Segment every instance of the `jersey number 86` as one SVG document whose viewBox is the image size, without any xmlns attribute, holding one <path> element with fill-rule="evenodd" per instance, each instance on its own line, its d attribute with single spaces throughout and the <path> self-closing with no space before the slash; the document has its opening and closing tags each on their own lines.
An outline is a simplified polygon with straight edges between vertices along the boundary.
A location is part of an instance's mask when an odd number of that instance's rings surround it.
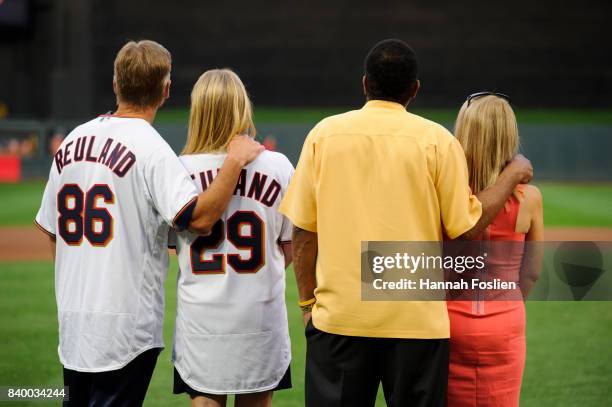
<svg viewBox="0 0 612 407">
<path fill-rule="evenodd" d="M 59 234 L 68 245 L 75 246 L 81 245 L 84 236 L 94 246 L 105 246 L 113 239 L 113 218 L 108 210 L 97 206 L 98 200 L 102 199 L 106 204 L 113 204 L 115 199 L 114 195 L 107 184 L 97 184 L 91 187 L 85 194 L 78 184 L 65 184 L 57 195 L 57 209 L 59 213 L 58 224 Z"/>
</svg>

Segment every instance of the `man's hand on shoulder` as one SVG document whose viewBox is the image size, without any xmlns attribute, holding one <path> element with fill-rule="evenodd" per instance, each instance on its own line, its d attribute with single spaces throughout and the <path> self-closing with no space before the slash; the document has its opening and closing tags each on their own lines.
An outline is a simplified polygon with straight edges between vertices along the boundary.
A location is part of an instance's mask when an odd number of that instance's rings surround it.
<svg viewBox="0 0 612 407">
<path fill-rule="evenodd" d="M 243 167 L 253 161 L 260 153 L 264 151 L 264 147 L 248 135 L 237 135 L 232 138 L 227 148 L 227 159 L 235 161 L 242 167 Z"/>
<path fill-rule="evenodd" d="M 189 228 L 195 233 L 202 235 L 206 235 L 210 234 L 215 224 L 223 214 L 229 203 L 234 191 L 243 167 L 255 159 L 264 149 L 260 143 L 245 135 L 239 135 L 232 138 L 227 149 L 227 157 L 219 173 L 212 183 L 204 192 L 199 195 L 196 205 L 193 211 Z"/>
<path fill-rule="evenodd" d="M 482 213 L 480 218 L 476 224 L 469 230 L 464 233 L 460 238 L 471 240 L 477 238 L 491 222 L 501 209 L 518 184 L 526 184 L 533 178 L 533 168 L 530 161 L 522 155 L 518 154 L 508 163 L 498 178 L 495 184 L 479 192 L 477 196 L 482 205 Z"/>
<path fill-rule="evenodd" d="M 526 184 L 530 182 L 533 177 L 533 168 L 530 161 L 526 157 L 521 154 L 517 154 L 508 164 L 504 170 L 506 172 L 518 183 Z"/>
</svg>

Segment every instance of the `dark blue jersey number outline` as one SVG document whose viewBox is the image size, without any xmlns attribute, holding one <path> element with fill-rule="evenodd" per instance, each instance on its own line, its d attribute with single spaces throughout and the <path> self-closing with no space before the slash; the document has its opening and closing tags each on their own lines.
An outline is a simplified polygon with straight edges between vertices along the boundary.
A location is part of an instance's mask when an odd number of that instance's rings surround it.
<svg viewBox="0 0 612 407">
<path fill-rule="evenodd" d="M 84 236 L 92 246 L 105 247 L 113 239 L 114 221 L 108 209 L 98 207 L 97 202 L 100 198 L 107 204 L 114 204 L 115 197 L 108 184 L 95 184 L 86 193 L 76 184 L 65 184 L 57 194 L 58 225 L 59 235 L 70 246 L 80 246 Z M 96 224 L 101 224 L 100 231 L 96 231 Z M 70 230 L 70 225 L 74 225 L 74 230 Z M 74 202 L 72 206 L 68 205 L 70 201 Z"/>
<path fill-rule="evenodd" d="M 190 246 L 190 255 L 192 274 L 224 274 L 226 262 L 238 273 L 257 273 L 265 264 L 265 223 L 254 211 L 236 211 L 227 220 L 226 226 L 221 219 L 214 226 L 211 234 L 204 236 L 198 236 Z M 249 258 L 244 258 L 239 254 L 227 254 L 227 260 L 225 255 L 220 253 L 214 254 L 211 260 L 204 260 L 205 250 L 213 250 L 218 248 L 225 238 L 227 233 L 227 238 L 237 249 L 250 251 Z M 242 226 L 248 226 L 250 230 L 248 234 L 242 234 Z"/>
</svg>

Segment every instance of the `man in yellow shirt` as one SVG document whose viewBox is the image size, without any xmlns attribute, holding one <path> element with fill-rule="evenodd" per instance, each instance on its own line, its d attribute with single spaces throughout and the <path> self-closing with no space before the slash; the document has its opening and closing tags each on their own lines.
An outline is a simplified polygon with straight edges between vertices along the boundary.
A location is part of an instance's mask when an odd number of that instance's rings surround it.
<svg viewBox="0 0 612 407">
<path fill-rule="evenodd" d="M 392 406 L 443 406 L 445 402 L 448 367 L 449 322 L 444 301 L 361 301 L 361 241 L 439 241 L 446 235 L 452 239 L 476 237 L 490 223 L 518 183 L 530 181 L 532 170 L 529 161 L 521 156 L 514 159 L 503 172 L 494 186 L 474 196 L 470 192 L 465 156 L 458 141 L 442 126 L 406 111 L 406 106 L 416 95 L 420 85 L 417 76 L 417 60 L 414 51 L 401 40 L 385 40 L 374 46 L 366 58 L 363 87 L 368 101 L 362 109 L 327 118 L 317 124 L 306 138 L 297 169 L 279 210 L 294 222 L 293 251 L 294 266 L 307 335 L 306 405 L 319 407 L 336 406 L 374 406 L 378 385 L 382 381 L 386 402 Z"/>
</svg>

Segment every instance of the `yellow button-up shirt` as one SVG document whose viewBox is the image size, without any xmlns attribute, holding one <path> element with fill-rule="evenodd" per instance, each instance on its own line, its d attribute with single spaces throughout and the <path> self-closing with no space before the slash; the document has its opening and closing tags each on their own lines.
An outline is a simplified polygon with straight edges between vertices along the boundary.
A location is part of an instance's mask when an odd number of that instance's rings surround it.
<svg viewBox="0 0 612 407">
<path fill-rule="evenodd" d="M 408 112 L 400 104 L 379 100 L 371 100 L 361 109 L 326 118 L 316 125 L 306 138 L 295 173 L 279 209 L 298 227 L 318 234 L 318 253 L 316 269 L 317 286 L 315 293 L 317 300 L 312 313 L 313 325 L 324 332 L 352 336 L 410 338 L 449 338 L 449 324 L 445 301 L 361 301 L 361 241 L 439 241 L 446 235 L 453 239 L 472 228 L 481 216 L 481 204 L 469 189 L 466 159 L 459 143 L 443 126 Z"/>
</svg>

